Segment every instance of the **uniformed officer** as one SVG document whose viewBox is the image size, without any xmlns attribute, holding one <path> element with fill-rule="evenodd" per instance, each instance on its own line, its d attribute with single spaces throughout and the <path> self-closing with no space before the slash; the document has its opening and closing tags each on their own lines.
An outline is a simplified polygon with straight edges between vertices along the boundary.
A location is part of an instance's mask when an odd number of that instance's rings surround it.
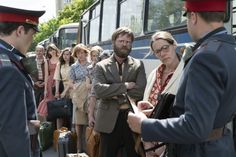
<svg viewBox="0 0 236 157">
<path fill-rule="evenodd" d="M 4 6 L 0 5 L 0 116 L 0 157 L 30 157 L 30 145 L 29 134 L 27 124 L 28 121 L 33 122 L 36 118 L 35 100 L 33 92 L 32 83 L 31 79 L 25 70 L 22 61 L 25 57 L 27 51 L 32 42 L 33 36 L 38 30 L 38 20 L 40 16 L 44 14 L 45 11 L 39 11 L 25 10 L 14 8 Z"/>
<path fill-rule="evenodd" d="M 129 112 L 128 122 L 133 131 L 140 133 L 144 141 L 162 141 L 166 143 L 170 143 L 168 147 L 169 152 L 168 156 L 181 157 L 236 157 L 233 142 L 232 133 L 225 125 L 230 122 L 236 110 L 236 90 L 235 86 L 236 74 L 236 46 L 234 36 L 228 35 L 223 23 L 225 18 L 226 4 L 229 2 L 225 0 L 187 0 L 185 3 L 188 31 L 193 40 L 196 44 L 193 49 L 194 54 L 186 65 L 184 71 L 176 97 L 173 105 L 171 117 L 167 119 L 160 120 L 154 119 L 148 119 L 141 113 L 133 114 Z"/>
</svg>

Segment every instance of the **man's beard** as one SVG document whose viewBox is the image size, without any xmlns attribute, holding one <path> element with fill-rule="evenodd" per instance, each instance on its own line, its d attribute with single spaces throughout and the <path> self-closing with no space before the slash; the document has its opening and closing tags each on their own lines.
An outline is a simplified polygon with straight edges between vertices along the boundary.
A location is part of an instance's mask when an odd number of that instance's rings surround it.
<svg viewBox="0 0 236 157">
<path fill-rule="evenodd" d="M 131 48 L 126 47 L 124 46 L 121 48 L 119 48 L 115 45 L 113 46 L 114 52 L 118 57 L 123 58 L 127 58 L 127 57 L 130 53 L 131 52 Z"/>
</svg>

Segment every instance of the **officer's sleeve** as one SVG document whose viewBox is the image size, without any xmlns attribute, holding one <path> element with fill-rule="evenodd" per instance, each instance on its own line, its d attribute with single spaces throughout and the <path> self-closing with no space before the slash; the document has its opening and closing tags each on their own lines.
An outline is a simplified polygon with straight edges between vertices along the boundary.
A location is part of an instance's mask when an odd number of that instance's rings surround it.
<svg viewBox="0 0 236 157">
<path fill-rule="evenodd" d="M 27 121 L 26 106 L 24 98 L 25 98 L 24 85 L 24 79 L 20 78 L 20 73 L 15 68 L 10 66 L 0 67 L 0 112 L 1 116 L 0 121 L 0 145 L 6 154 L 11 157 L 30 156 L 29 139 L 27 127 Z"/>
<path fill-rule="evenodd" d="M 205 52 L 198 55 L 197 53 L 189 64 L 190 64 L 189 71 L 188 69 L 187 79 L 185 79 L 187 85 L 183 91 L 185 94 L 183 98 L 185 103 L 184 106 L 184 113 L 178 117 L 161 120 L 149 119 L 143 121 L 141 128 L 142 136 L 145 141 L 161 141 L 171 143 L 191 143 L 204 141 L 206 139 L 213 128 L 214 122 L 215 117 L 220 103 L 224 88 L 224 79 L 227 79 L 225 74 L 226 69 L 220 58 L 216 55 Z"/>
</svg>

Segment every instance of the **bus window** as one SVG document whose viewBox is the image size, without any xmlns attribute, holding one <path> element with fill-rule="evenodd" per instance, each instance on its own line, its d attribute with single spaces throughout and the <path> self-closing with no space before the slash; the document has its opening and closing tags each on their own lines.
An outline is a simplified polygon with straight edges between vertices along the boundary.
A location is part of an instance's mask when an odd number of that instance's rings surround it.
<svg viewBox="0 0 236 157">
<path fill-rule="evenodd" d="M 115 31 L 116 27 L 116 23 L 117 9 L 117 3 L 116 1 L 108 0 L 104 0 L 103 5 L 103 9 L 104 7 L 103 11 L 102 26 L 101 41 L 105 41 L 111 38 L 112 33 Z"/>
<path fill-rule="evenodd" d="M 232 32 L 235 37 L 236 35 L 236 1 L 233 1 L 232 4 L 233 4 L 232 13 L 232 25 L 233 23 Z"/>
<path fill-rule="evenodd" d="M 125 26 L 129 27 L 133 31 L 135 35 L 140 35 L 142 31 L 143 27 L 143 20 L 144 4 L 144 0 L 125 0 L 127 1 L 122 1 L 120 4 L 120 17 L 119 26 Z"/>
<path fill-rule="evenodd" d="M 63 49 L 67 47 L 71 47 L 72 42 L 73 43 L 76 43 L 77 41 L 77 36 L 78 28 L 76 27 L 72 28 L 74 27 L 71 28 L 67 27 L 69 28 L 64 28 L 59 30 L 58 46 L 59 49 Z"/>
<path fill-rule="evenodd" d="M 183 3 L 182 1 L 164 0 L 149 0 L 148 13 L 147 26 L 147 30 L 148 32 L 152 32 L 158 30 L 168 29 L 168 28 L 186 24 L 186 18 L 182 16 L 183 12 Z"/>
<path fill-rule="evenodd" d="M 82 16 L 81 21 L 81 23 L 82 31 L 80 35 L 81 35 L 81 42 L 85 44 L 86 46 L 88 44 L 88 40 L 87 36 L 88 32 L 88 26 L 89 16 L 89 12 L 87 12 Z"/>
<path fill-rule="evenodd" d="M 90 32 L 89 39 L 89 43 L 94 43 L 98 42 L 99 38 L 99 30 L 100 14 L 100 4 L 98 4 L 91 12 L 91 16 L 92 16 L 90 20 Z"/>
</svg>

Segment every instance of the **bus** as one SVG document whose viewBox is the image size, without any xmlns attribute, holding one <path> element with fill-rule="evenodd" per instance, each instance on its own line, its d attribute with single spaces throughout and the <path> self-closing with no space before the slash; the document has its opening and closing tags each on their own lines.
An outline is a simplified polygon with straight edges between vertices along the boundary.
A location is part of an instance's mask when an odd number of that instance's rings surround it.
<svg viewBox="0 0 236 157">
<path fill-rule="evenodd" d="M 111 36 L 115 29 L 121 26 L 128 26 L 133 31 L 135 35 L 135 39 L 133 43 L 133 47 L 132 51 L 130 55 L 136 58 L 141 59 L 144 63 L 145 68 L 147 75 L 159 64 L 159 60 L 151 53 L 149 48 L 151 35 L 155 32 L 159 30 L 163 30 L 168 31 L 172 34 L 178 43 L 179 48 L 183 46 L 187 43 L 191 42 L 191 39 L 187 31 L 186 21 L 186 17 L 182 16 L 184 12 L 183 7 L 183 1 L 179 0 L 97 0 L 94 4 L 89 7 L 82 15 L 80 21 L 79 34 L 79 38 L 78 42 L 83 44 L 92 46 L 95 45 L 99 45 L 105 49 L 112 50 L 111 40 Z M 227 18 L 226 25 L 231 25 L 231 18 Z M 228 31 L 232 33 L 232 27 L 227 26 Z"/>
<path fill-rule="evenodd" d="M 79 23 L 68 23 L 70 24 L 65 24 L 60 26 L 51 38 L 53 38 L 52 40 L 55 45 L 60 49 L 62 50 L 63 49 L 67 47 L 71 47 L 73 45 L 71 44 L 77 43 L 78 35 L 78 33 Z"/>
<path fill-rule="evenodd" d="M 42 45 L 45 49 L 49 44 L 50 42 L 50 38 L 46 38 L 48 39 L 45 39 L 42 41 L 38 43 L 38 45 Z"/>
<path fill-rule="evenodd" d="M 135 38 L 133 43 L 133 47 L 130 55 L 143 61 L 144 63 L 145 69 L 147 76 L 159 64 L 159 60 L 150 52 L 150 39 L 152 34 L 157 31 L 162 30 L 170 32 L 174 37 L 178 44 L 178 48 L 182 47 L 186 43 L 192 43 L 191 39 L 187 31 L 186 18 L 182 16 L 184 12 L 183 7 L 183 1 L 179 0 L 97 0 L 94 4 L 89 7 L 81 16 L 79 27 L 79 37 L 78 42 L 87 45 L 91 46 L 95 45 L 99 45 L 105 49 L 112 50 L 111 36 L 115 29 L 122 26 L 127 26 L 132 29 L 135 35 Z M 236 0 L 227 1 L 227 9 L 225 22 L 225 26 L 228 32 L 236 35 Z M 234 136 L 236 139 L 236 118 L 234 126 L 230 125 L 234 130 Z"/>
<path fill-rule="evenodd" d="M 111 36 L 115 29 L 121 26 L 128 26 L 133 31 L 135 35 L 135 39 L 133 43 L 132 51 L 130 55 L 136 58 L 141 59 L 144 63 L 145 68 L 147 75 L 159 64 L 159 60 L 150 52 L 149 43 L 150 45 L 150 38 L 153 33 L 158 30 L 166 30 L 172 33 L 177 41 L 180 45 L 187 42 L 191 40 L 187 32 L 186 23 L 186 18 L 181 15 L 184 13 L 183 9 L 183 2 L 179 0 L 111 0 L 98 0 L 89 8 L 82 15 L 80 21 L 80 38 L 79 42 L 83 43 L 86 45 L 99 45 L 105 49 L 112 50 L 111 40 Z"/>
</svg>

